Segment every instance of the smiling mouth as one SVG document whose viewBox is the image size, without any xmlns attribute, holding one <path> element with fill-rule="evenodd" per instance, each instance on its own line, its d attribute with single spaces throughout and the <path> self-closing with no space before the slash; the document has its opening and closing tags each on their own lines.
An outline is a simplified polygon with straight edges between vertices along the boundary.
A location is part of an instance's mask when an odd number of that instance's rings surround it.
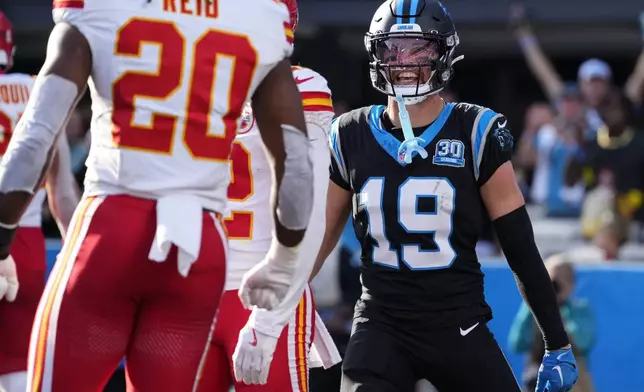
<svg viewBox="0 0 644 392">
<path fill-rule="evenodd" d="M 412 71 L 403 71 L 397 73 L 394 77 L 394 84 L 399 85 L 409 85 L 413 84 L 414 85 L 418 83 L 419 79 L 419 73 Z"/>
</svg>

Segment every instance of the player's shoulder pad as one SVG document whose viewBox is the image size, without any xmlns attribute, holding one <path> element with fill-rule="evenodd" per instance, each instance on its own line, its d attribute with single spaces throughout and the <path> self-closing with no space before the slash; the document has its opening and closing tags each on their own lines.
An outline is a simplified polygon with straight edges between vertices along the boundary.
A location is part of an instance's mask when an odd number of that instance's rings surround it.
<svg viewBox="0 0 644 392">
<path fill-rule="evenodd" d="M 333 112 L 332 95 L 325 78 L 318 73 L 308 68 L 296 66 L 292 66 L 292 70 L 294 79 L 302 96 L 302 102 L 304 111 L 311 112 Z"/>
<path fill-rule="evenodd" d="M 321 92 L 331 94 L 327 81 L 322 75 L 312 69 L 300 66 L 291 66 L 293 76 L 300 92 Z"/>
<path fill-rule="evenodd" d="M 458 103 L 454 108 L 462 117 L 464 128 L 470 131 L 470 139 L 475 176 L 478 180 L 479 173 L 479 169 L 487 143 L 491 140 L 498 144 L 501 150 L 507 151 L 511 151 L 514 146 L 513 138 L 507 127 L 507 120 L 504 115 L 498 113 L 493 110 L 482 106 L 466 103 Z"/>
</svg>

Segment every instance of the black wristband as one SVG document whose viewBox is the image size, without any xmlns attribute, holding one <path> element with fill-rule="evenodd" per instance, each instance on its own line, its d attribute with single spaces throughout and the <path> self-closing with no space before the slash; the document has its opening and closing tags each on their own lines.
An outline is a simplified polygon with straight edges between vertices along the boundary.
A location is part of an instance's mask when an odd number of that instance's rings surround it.
<svg viewBox="0 0 644 392">
<path fill-rule="evenodd" d="M 10 248 L 16 233 L 17 228 L 5 228 L 0 226 L 0 260 L 6 259 L 10 253 Z"/>
<path fill-rule="evenodd" d="M 514 273 L 519 290 L 531 309 L 544 337 L 544 341 L 547 349 L 554 350 L 567 346 L 569 342 L 560 314 L 555 292 L 550 278 L 535 243 L 533 231 L 529 216 L 524 205 L 508 214 L 495 220 L 493 224 L 498 236 L 499 242 L 510 267 Z"/>
</svg>

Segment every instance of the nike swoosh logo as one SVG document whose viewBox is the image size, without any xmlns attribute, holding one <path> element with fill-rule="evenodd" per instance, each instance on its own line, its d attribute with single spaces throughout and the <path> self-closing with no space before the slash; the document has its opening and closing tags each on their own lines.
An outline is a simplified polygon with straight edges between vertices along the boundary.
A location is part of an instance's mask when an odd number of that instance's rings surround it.
<svg viewBox="0 0 644 392">
<path fill-rule="evenodd" d="M 562 361 L 563 356 L 567 354 L 565 352 L 563 353 L 558 355 L 557 358 L 558 361 Z"/>
<path fill-rule="evenodd" d="M 301 84 L 306 82 L 314 78 L 313 76 L 308 78 L 300 79 L 300 78 L 296 76 L 294 79 L 295 79 L 296 84 Z"/>
<path fill-rule="evenodd" d="M 471 332 L 473 330 L 479 325 L 478 321 L 477 323 L 470 327 L 464 330 L 461 328 L 460 327 L 460 332 L 461 336 L 465 336 Z"/>
<path fill-rule="evenodd" d="M 561 383 L 562 386 L 563 384 L 563 377 L 561 368 L 558 364 L 557 366 L 554 366 L 553 369 L 557 371 L 559 375 Z"/>
<path fill-rule="evenodd" d="M 505 128 L 507 124 L 507 118 L 503 123 L 499 123 L 499 128 Z"/>
<path fill-rule="evenodd" d="M 257 346 L 257 338 L 255 329 L 252 329 L 253 339 L 249 344 L 254 347 L 255 346 Z"/>
</svg>

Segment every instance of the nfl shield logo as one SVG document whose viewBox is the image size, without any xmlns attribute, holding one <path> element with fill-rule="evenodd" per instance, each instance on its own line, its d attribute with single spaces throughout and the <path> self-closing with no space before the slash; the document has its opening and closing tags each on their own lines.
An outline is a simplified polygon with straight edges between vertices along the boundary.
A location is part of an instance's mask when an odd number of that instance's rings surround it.
<svg viewBox="0 0 644 392">
<path fill-rule="evenodd" d="M 402 163 L 405 163 L 405 159 L 407 151 L 407 149 L 405 148 L 400 148 L 398 151 L 398 161 Z"/>
<path fill-rule="evenodd" d="M 243 134 L 248 132 L 253 126 L 255 122 L 250 102 L 248 102 L 245 106 L 241 116 L 240 126 L 239 127 L 238 134 Z"/>
</svg>

